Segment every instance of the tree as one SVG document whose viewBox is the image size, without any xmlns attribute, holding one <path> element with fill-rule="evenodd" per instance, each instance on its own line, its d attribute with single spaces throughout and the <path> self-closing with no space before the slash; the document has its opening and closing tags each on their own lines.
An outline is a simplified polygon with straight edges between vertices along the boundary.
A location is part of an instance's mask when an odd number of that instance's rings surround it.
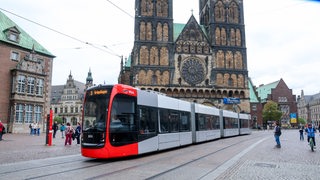
<svg viewBox="0 0 320 180">
<path fill-rule="evenodd" d="M 278 121 L 280 125 L 280 122 L 279 122 L 281 118 L 282 114 L 282 113 L 278 108 L 278 104 L 273 101 L 268 101 L 264 106 L 262 113 L 263 119 L 264 124 L 267 124 L 268 121 Z"/>
<path fill-rule="evenodd" d="M 301 125 L 305 125 L 307 121 L 306 120 L 302 118 L 298 118 L 298 123 Z"/>
<path fill-rule="evenodd" d="M 54 121 L 57 121 L 58 124 L 61 124 L 63 121 L 61 117 L 60 116 L 56 116 L 55 118 L 54 116 Z"/>
</svg>

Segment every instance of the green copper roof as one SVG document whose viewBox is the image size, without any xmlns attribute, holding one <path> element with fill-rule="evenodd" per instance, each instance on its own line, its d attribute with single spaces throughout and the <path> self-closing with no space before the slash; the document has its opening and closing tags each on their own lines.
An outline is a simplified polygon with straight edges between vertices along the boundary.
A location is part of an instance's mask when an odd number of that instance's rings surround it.
<svg viewBox="0 0 320 180">
<path fill-rule="evenodd" d="M 174 36 L 173 38 L 174 42 L 175 42 L 183 30 L 186 25 L 187 24 L 178 23 L 174 23 L 174 30 L 173 34 L 174 32 Z M 203 25 L 200 25 L 200 27 L 202 30 L 205 36 L 207 36 L 205 29 Z"/>
<path fill-rule="evenodd" d="M 131 60 L 132 56 L 130 54 L 124 63 L 124 67 L 131 67 Z"/>
<path fill-rule="evenodd" d="M 253 86 L 251 80 L 249 80 L 248 83 L 249 87 L 250 99 L 250 103 L 258 103 L 259 102 L 258 98 L 256 94 Z"/>
<path fill-rule="evenodd" d="M 277 81 L 276 81 L 272 83 L 265 85 L 263 85 L 257 88 L 258 96 L 260 97 L 261 101 L 265 101 L 263 100 L 267 99 L 268 94 L 271 94 L 271 90 L 277 87 L 278 83 L 279 85 L 280 80 L 279 80 Z"/>
<path fill-rule="evenodd" d="M 176 41 L 176 40 L 179 36 L 186 24 L 176 23 L 174 23 L 174 35 L 173 40 Z"/>
<path fill-rule="evenodd" d="M 35 40 L 22 29 L 5 15 L 5 14 L 0 11 L 0 41 L 4 42 L 17 46 L 31 50 L 34 49 L 36 52 L 44 54 L 50 56 L 55 57 L 51 53 L 42 46 Z M 9 30 L 11 28 L 15 28 L 20 32 L 19 36 L 19 40 L 18 42 L 10 41 L 7 37 L 5 33 L 5 32 Z"/>
</svg>

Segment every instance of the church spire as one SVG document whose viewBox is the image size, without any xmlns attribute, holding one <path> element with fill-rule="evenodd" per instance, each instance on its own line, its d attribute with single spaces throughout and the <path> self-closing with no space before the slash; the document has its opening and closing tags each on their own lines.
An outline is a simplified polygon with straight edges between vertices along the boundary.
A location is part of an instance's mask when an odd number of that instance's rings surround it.
<svg viewBox="0 0 320 180">
<path fill-rule="evenodd" d="M 89 68 L 89 70 L 86 80 L 86 90 L 89 86 L 90 88 L 93 84 L 93 80 L 91 70 L 91 68 Z"/>
</svg>

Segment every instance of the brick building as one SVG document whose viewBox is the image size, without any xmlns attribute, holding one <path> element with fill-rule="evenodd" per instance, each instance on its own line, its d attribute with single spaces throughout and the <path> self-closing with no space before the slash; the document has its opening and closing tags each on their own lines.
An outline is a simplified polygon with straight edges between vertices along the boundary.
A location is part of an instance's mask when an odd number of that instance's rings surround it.
<svg viewBox="0 0 320 180">
<path fill-rule="evenodd" d="M 226 109 L 234 109 L 233 105 L 229 105 L 223 104 L 223 98 L 240 98 L 240 103 L 236 109 L 240 111 L 249 113 L 250 109 L 249 100 L 247 61 L 245 38 L 244 16 L 243 5 L 243 1 L 219 0 L 199 0 L 200 23 L 198 23 L 192 14 L 186 24 L 173 23 L 173 0 L 142 0 L 135 3 L 136 10 L 134 31 L 135 33 L 133 50 L 130 57 L 126 62 L 122 62 L 123 66 L 119 78 L 119 83 L 128 84 L 143 89 L 158 91 L 173 97 Z"/>
<path fill-rule="evenodd" d="M 294 126 L 298 125 L 296 121 L 292 121 L 291 116 L 291 114 L 297 114 L 297 105 L 296 96 L 292 94 L 292 89 L 289 89 L 283 79 L 267 84 L 263 85 L 261 85 L 258 87 L 252 87 L 253 91 L 250 95 L 255 96 L 257 101 L 251 103 L 251 117 L 255 126 L 259 126 L 262 127 L 263 125 L 262 111 L 265 104 L 270 100 L 276 102 L 278 105 L 279 110 L 283 113 L 282 114 L 281 120 L 282 126 L 287 126 L 289 125 Z"/>
<path fill-rule="evenodd" d="M 46 114 L 49 113 L 50 105 L 51 84 L 52 76 L 52 68 L 54 56 L 5 15 L 0 10 L 0 77 L 1 81 L 0 102 L 0 118 L 9 132 L 18 133 L 29 132 L 29 128 L 28 126 L 31 122 L 36 121 L 42 129 L 46 118 Z"/>
</svg>

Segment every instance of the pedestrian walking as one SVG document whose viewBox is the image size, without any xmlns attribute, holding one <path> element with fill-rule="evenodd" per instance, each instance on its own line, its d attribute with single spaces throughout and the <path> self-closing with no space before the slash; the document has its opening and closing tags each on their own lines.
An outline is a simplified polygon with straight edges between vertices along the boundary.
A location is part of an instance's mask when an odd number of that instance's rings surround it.
<svg viewBox="0 0 320 180">
<path fill-rule="evenodd" d="M 30 134 L 31 135 L 33 135 L 33 131 L 32 124 L 32 123 L 29 124 Z"/>
<path fill-rule="evenodd" d="M 303 135 L 304 130 L 303 126 L 299 129 L 300 137 L 300 141 L 304 141 L 304 133 Z"/>
<path fill-rule="evenodd" d="M 77 124 L 77 126 L 75 132 L 75 137 L 77 141 L 77 144 L 80 144 L 81 130 L 81 126 L 79 121 Z"/>
<path fill-rule="evenodd" d="M 276 147 L 279 148 L 281 148 L 280 137 L 282 133 L 281 132 L 281 127 L 280 127 L 278 122 L 275 122 L 274 125 L 275 126 L 274 131 L 274 135 L 276 143 Z"/>
<path fill-rule="evenodd" d="M 61 122 L 60 129 L 61 133 L 61 137 L 64 138 L 65 130 L 65 125 L 62 123 Z"/>
<path fill-rule="evenodd" d="M 2 137 L 5 132 L 5 128 L 0 119 L 0 141 L 2 141 Z"/>
<path fill-rule="evenodd" d="M 65 146 L 69 143 L 70 146 L 72 143 L 72 136 L 74 132 L 74 130 L 68 121 L 67 126 L 65 132 L 66 139 L 65 140 Z"/>
<path fill-rule="evenodd" d="M 58 130 L 58 125 L 56 120 L 52 126 L 53 134 L 53 138 L 55 138 L 57 130 Z"/>
</svg>

